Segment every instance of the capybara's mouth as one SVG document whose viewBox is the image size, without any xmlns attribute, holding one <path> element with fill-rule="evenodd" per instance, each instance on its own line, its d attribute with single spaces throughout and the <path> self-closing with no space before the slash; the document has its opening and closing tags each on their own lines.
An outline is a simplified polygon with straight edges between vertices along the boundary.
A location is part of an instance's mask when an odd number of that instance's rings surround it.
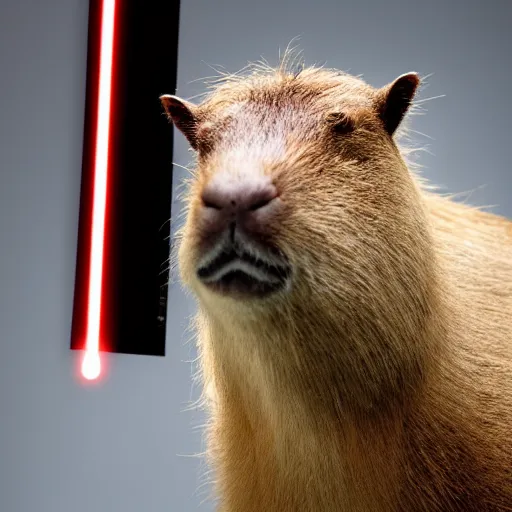
<svg viewBox="0 0 512 512">
<path fill-rule="evenodd" d="M 209 263 L 198 268 L 197 275 L 202 282 L 211 289 L 221 294 L 234 296 L 239 298 L 250 297 L 264 297 L 281 290 L 285 288 L 290 276 L 290 266 L 284 258 L 280 258 L 279 263 L 275 257 L 267 258 L 261 255 L 256 256 L 238 248 L 231 247 L 224 250 Z"/>
</svg>

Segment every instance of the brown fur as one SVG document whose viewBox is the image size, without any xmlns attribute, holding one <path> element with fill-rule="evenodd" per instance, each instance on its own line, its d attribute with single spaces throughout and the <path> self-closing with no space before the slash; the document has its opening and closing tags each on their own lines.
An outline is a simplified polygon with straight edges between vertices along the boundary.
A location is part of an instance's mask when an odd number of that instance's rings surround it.
<svg viewBox="0 0 512 512">
<path fill-rule="evenodd" d="M 261 66 L 247 76 L 225 78 L 199 105 L 162 100 L 169 114 L 198 150 L 197 168 L 188 199 L 188 215 L 179 252 L 182 279 L 198 298 L 197 330 L 203 378 L 211 416 L 208 432 L 209 457 L 214 469 L 221 512 L 512 511 L 512 222 L 434 194 L 409 170 L 395 142 L 382 124 L 382 105 L 392 88 L 374 89 L 357 78 L 331 70 L 310 68 L 294 74 L 284 66 L 274 70 Z M 198 248 L 197 218 L 202 188 L 218 169 L 233 171 L 252 164 L 272 175 L 286 208 L 272 227 L 271 238 L 293 263 L 294 278 L 292 290 L 263 300 L 236 301 L 209 292 L 195 277 Z M 285 153 L 264 148 L 276 134 L 285 136 Z M 333 123 L 347 115 L 354 130 L 334 132 Z"/>
</svg>

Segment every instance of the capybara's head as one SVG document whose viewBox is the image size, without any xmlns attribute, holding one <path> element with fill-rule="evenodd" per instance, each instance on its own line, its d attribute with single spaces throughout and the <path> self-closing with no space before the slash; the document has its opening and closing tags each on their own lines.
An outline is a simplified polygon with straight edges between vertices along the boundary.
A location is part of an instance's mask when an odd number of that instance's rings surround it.
<svg viewBox="0 0 512 512">
<path fill-rule="evenodd" d="M 203 309 L 214 312 L 215 308 L 230 315 L 229 323 L 275 311 L 325 312 L 351 325 L 375 329 L 374 335 L 393 316 L 393 328 L 405 326 L 425 314 L 424 292 L 428 285 L 432 257 L 428 228 L 416 185 L 402 157 L 393 137 L 409 108 L 419 84 L 417 73 L 404 74 L 382 89 L 373 88 L 360 79 L 341 72 L 319 68 L 307 68 L 295 73 L 279 68 L 230 77 L 215 87 L 198 106 L 170 94 L 161 97 L 165 110 L 198 155 L 188 198 L 188 215 L 178 255 L 182 278 L 198 297 Z"/>
</svg>

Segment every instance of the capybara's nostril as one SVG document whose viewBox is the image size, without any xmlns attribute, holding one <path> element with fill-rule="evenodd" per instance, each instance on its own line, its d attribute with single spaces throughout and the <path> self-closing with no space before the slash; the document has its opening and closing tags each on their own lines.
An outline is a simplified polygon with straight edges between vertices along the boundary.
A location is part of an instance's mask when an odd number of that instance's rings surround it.
<svg viewBox="0 0 512 512">
<path fill-rule="evenodd" d="M 271 202 L 278 195 L 272 195 L 268 194 L 263 197 L 255 199 L 255 201 L 248 208 L 248 210 L 253 211 L 255 211 L 261 208 L 262 208 Z"/>
<path fill-rule="evenodd" d="M 222 206 L 214 202 L 207 196 L 206 197 L 203 193 L 202 198 L 202 202 L 204 207 L 218 210 L 222 209 Z"/>
</svg>

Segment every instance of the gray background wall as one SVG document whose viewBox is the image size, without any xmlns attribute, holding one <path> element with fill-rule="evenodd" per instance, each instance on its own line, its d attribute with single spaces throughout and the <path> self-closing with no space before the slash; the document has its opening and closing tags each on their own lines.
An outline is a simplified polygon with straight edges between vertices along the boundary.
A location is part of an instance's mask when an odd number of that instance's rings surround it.
<svg viewBox="0 0 512 512">
<path fill-rule="evenodd" d="M 201 413 L 183 412 L 189 400 L 198 394 L 192 389 L 190 360 L 196 355 L 185 328 L 194 306 L 175 283 L 171 286 L 169 303 L 168 356 L 163 358 L 116 355 L 107 357 L 107 377 L 100 385 L 82 386 L 77 378 L 79 355 L 68 350 L 72 305 L 84 103 L 87 20 L 87 0 L 0 0 L 0 511 L 5 512 L 98 512 L 195 511 L 206 496 L 201 460 L 189 456 L 201 450 L 200 425 L 205 421 Z M 424 174 L 447 191 L 469 191 L 484 185 L 470 197 L 478 205 L 497 205 L 494 211 L 512 217 L 510 158 L 512 106 L 510 101 L 512 1 L 504 0 L 463 0 L 416 2 L 409 0 L 306 1 L 262 0 L 182 0 L 178 93 L 188 98 L 202 91 L 202 84 L 189 81 L 213 74 L 204 62 L 223 65 L 232 72 L 262 55 L 275 64 L 279 49 L 299 34 L 307 63 L 323 62 L 364 76 L 372 85 L 383 85 L 405 71 L 416 70 L 423 75 L 434 73 L 421 97 L 443 95 L 447 97 L 427 103 L 428 115 L 415 118 L 413 128 L 434 138 L 430 140 L 417 134 L 418 143 L 429 143 L 432 154 L 423 154 Z M 178 134 L 174 161 L 187 165 L 189 157 L 184 139 Z M 175 191 L 183 174 L 177 167 Z M 175 202 L 173 211 L 176 218 L 182 204 Z M 165 30 L 165 15 L 156 29 Z M 203 504 L 200 510 L 212 510 L 211 505 Z"/>
</svg>

